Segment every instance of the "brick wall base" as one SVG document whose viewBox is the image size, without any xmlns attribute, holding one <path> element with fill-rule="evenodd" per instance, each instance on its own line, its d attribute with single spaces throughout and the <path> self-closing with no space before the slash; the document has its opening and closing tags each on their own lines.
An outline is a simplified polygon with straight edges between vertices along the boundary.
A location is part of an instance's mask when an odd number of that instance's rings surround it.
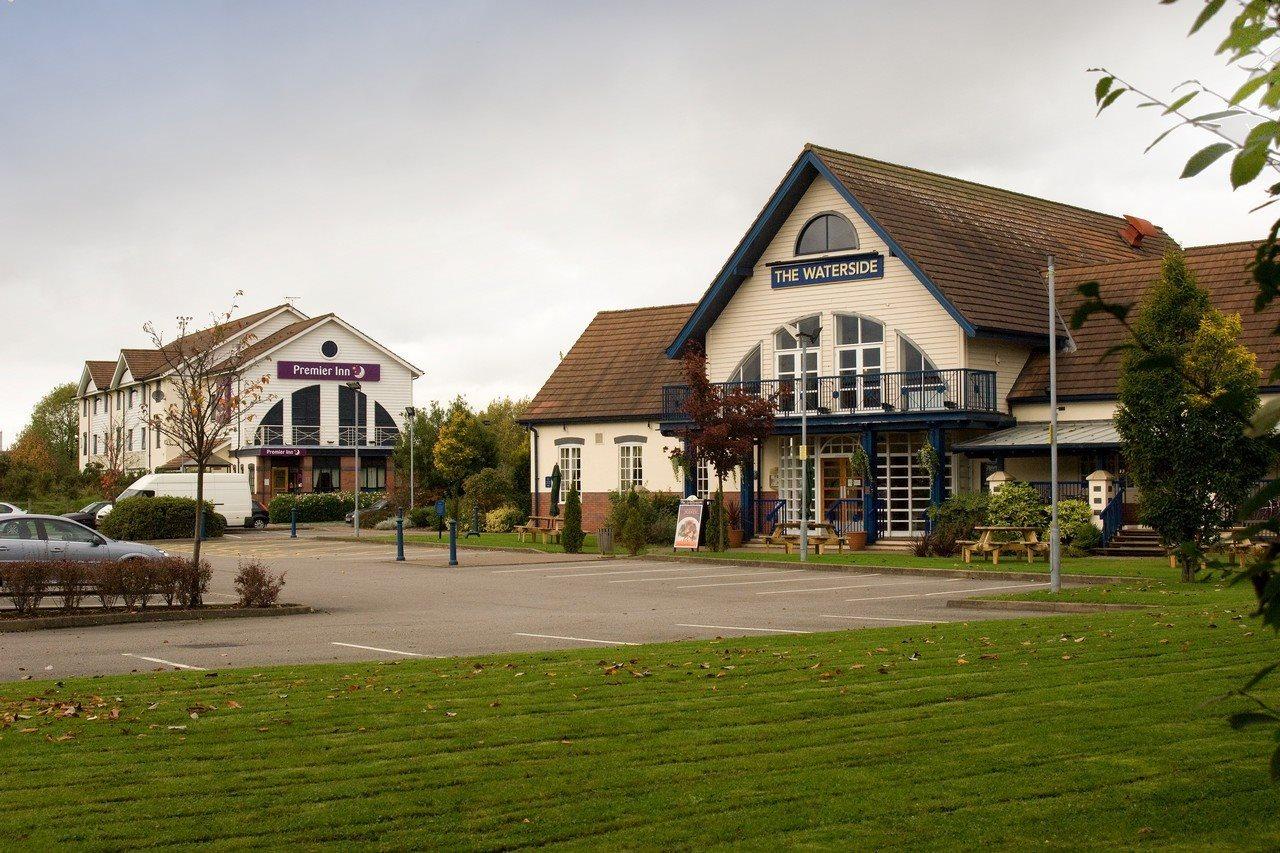
<svg viewBox="0 0 1280 853">
<path fill-rule="evenodd" d="M 609 493 L 585 493 L 581 495 L 582 509 L 582 523 L 584 531 L 592 533 L 597 532 L 604 524 L 611 508 Z M 549 515 L 550 497 L 547 491 L 542 491 L 536 495 L 531 494 L 532 515 Z M 563 498 L 560 503 L 560 512 L 563 513 Z"/>
</svg>

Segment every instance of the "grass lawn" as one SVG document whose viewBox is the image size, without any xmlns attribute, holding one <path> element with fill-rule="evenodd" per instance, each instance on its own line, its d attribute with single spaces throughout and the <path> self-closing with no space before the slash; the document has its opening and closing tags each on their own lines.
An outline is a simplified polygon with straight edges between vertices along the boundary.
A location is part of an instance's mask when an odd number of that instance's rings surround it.
<svg viewBox="0 0 1280 853">
<path fill-rule="evenodd" d="M 1280 653 L 1275 637 L 1251 620 L 1225 619 L 1210 588 L 1162 610 L 728 640 L 423 661 L 164 674 L 0 685 L 0 766 L 0 833 L 8 847 L 257 846 L 373 844 L 389 847 L 490 848 L 540 844 L 599 847 L 799 846 L 944 848 L 1137 846 L 1260 849 L 1280 846 L 1280 789 L 1267 782 L 1266 763 L 1275 742 L 1265 727 L 1233 732 L 1223 719 L 1243 702 L 1206 703 Z M 38 710 L 82 704 L 77 716 L 39 715 Z"/>
<path fill-rule="evenodd" d="M 516 533 L 482 533 L 478 536 L 466 537 L 464 531 L 460 530 L 457 539 L 459 548 L 474 547 L 491 547 L 529 549 L 552 553 L 563 553 L 563 548 L 558 544 L 550 544 L 528 541 L 520 542 Z M 405 544 L 412 544 L 448 547 L 448 533 L 438 538 L 436 533 L 405 532 Z M 583 553 L 598 553 L 598 548 L 594 534 L 586 534 L 583 545 Z M 394 542 L 394 533 L 387 534 L 379 530 L 375 536 L 362 531 L 362 539 L 382 538 Z"/>
</svg>

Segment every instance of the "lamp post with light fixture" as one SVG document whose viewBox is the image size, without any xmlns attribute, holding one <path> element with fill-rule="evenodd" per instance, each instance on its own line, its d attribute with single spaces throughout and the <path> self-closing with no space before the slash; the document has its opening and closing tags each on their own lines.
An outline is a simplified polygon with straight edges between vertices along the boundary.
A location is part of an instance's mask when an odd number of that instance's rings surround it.
<svg viewBox="0 0 1280 853">
<path fill-rule="evenodd" d="M 416 410 L 414 406 L 410 406 L 405 409 L 404 414 L 408 427 L 410 455 L 409 480 L 409 508 L 411 512 L 414 507 L 414 429 L 416 418 Z"/>
<path fill-rule="evenodd" d="M 360 459 L 359 455 L 361 424 L 360 390 L 362 386 L 359 381 L 349 381 L 344 384 L 355 393 L 355 419 L 356 423 L 354 447 L 355 467 L 354 502 L 353 524 L 355 537 L 360 538 L 360 500 L 361 496 L 360 473 Z"/>
<path fill-rule="evenodd" d="M 801 381 L 801 438 L 800 453 L 802 465 L 800 540 L 800 562 L 808 562 L 808 514 L 810 494 L 809 489 L 809 460 L 807 436 L 807 397 L 808 393 L 807 356 L 809 345 L 815 345 L 821 332 L 821 325 L 810 331 L 803 331 L 797 322 L 786 327 L 800 344 L 800 362 L 797 371 Z"/>
</svg>

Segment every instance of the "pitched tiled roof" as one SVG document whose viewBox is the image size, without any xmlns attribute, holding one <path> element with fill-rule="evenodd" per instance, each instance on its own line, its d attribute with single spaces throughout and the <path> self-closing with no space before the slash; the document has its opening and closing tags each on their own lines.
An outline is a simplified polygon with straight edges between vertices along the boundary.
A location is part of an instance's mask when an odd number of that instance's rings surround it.
<svg viewBox="0 0 1280 853">
<path fill-rule="evenodd" d="M 579 420 L 631 417 L 644 418 L 655 417 L 662 412 L 662 385 L 682 382 L 681 364 L 665 357 L 664 349 L 688 318 L 694 306 L 689 304 L 599 312 L 530 403 L 524 420 L 529 422 Z"/>
<path fill-rule="evenodd" d="M 239 355 L 238 360 L 243 365 L 293 337 L 337 315 L 333 313 L 323 315 L 298 321 L 282 328 L 263 338 L 252 341 Z M 224 362 L 218 369 L 223 369 L 231 366 Z"/>
<path fill-rule="evenodd" d="M 1212 304 L 1222 312 L 1240 314 L 1242 322 L 1241 342 L 1256 354 L 1265 375 L 1280 361 L 1280 339 L 1271 333 L 1280 318 L 1280 309 L 1255 313 L 1252 304 L 1257 289 L 1249 271 L 1258 243 L 1253 241 L 1188 248 L 1184 255 L 1199 284 L 1210 292 Z M 1110 348 L 1129 339 L 1127 331 L 1109 315 L 1093 315 L 1082 328 L 1072 333 L 1078 347 L 1074 353 L 1058 353 L 1058 392 L 1060 397 L 1085 396 L 1113 397 L 1116 393 L 1121 355 L 1104 356 Z M 1077 290 L 1081 284 L 1097 280 L 1105 301 L 1137 304 L 1160 274 L 1161 258 L 1123 263 L 1072 268 L 1058 271 L 1056 281 L 1061 314 L 1067 319 L 1082 299 Z M 1045 400 L 1048 394 L 1048 351 L 1033 353 L 1010 391 L 1010 402 Z"/>
<path fill-rule="evenodd" d="M 97 388 L 101 390 L 109 388 L 114 375 L 114 371 L 117 363 L 115 360 L 90 360 L 85 363 L 91 378 Z"/>
<path fill-rule="evenodd" d="M 1048 308 L 1043 275 L 1049 253 L 1060 267 L 1149 258 L 1157 260 L 1177 244 L 1158 228 L 1134 249 L 1118 232 L 1128 224 L 1123 216 L 1115 216 L 809 144 L 810 149 L 936 285 L 951 304 L 979 331 L 1040 334 Z"/>
<path fill-rule="evenodd" d="M 165 356 L 160 350 L 150 349 L 122 349 L 121 353 L 133 378 L 139 381 L 147 379 L 164 372 L 166 365 Z"/>
<path fill-rule="evenodd" d="M 187 351 L 194 352 L 215 342 L 215 333 L 211 327 L 192 332 L 169 343 L 162 350 L 152 349 L 125 349 L 121 350 L 134 380 L 141 381 L 159 376 L 166 371 L 168 364 L 165 352 Z M 230 320 L 223 326 L 222 341 L 282 309 L 290 306 L 283 304 Z"/>
</svg>

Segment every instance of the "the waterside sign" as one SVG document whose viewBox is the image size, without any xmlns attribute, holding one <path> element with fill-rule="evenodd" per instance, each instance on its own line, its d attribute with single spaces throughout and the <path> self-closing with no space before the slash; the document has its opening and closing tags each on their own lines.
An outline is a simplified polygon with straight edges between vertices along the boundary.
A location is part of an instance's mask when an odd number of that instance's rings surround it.
<svg viewBox="0 0 1280 853">
<path fill-rule="evenodd" d="M 867 279 L 883 278 L 885 256 L 877 252 L 871 252 L 844 256 L 775 264 L 771 268 L 771 288 L 779 288 L 812 285 Z"/>
<path fill-rule="evenodd" d="M 361 381 L 376 382 L 380 380 L 380 365 L 375 363 L 347 363 L 296 361 L 282 360 L 277 362 L 277 379 L 319 380 L 324 381 Z"/>
</svg>

